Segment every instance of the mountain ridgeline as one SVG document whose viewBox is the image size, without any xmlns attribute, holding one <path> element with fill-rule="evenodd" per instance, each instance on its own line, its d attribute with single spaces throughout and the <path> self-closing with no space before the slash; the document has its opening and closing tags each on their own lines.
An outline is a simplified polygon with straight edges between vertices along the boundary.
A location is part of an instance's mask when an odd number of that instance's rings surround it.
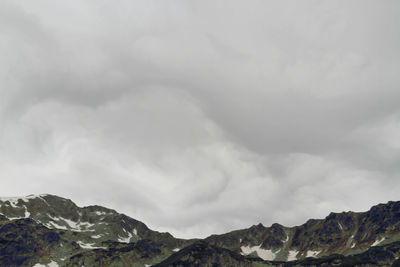
<svg viewBox="0 0 400 267">
<path fill-rule="evenodd" d="M 26 197 L 16 198 L 0 198 L 0 266 L 179 266 L 400 266 L 400 202 L 392 202 L 376 205 L 366 212 L 352 212 L 332 213 L 324 219 L 311 219 L 302 225 L 293 227 L 286 227 L 276 223 L 268 227 L 258 224 L 249 228 L 218 235 L 213 235 L 201 240 L 197 239 L 178 239 L 167 233 L 161 233 L 150 229 L 143 223 L 113 210 L 98 206 L 79 207 L 70 200 L 52 195 L 31 195 Z"/>
</svg>

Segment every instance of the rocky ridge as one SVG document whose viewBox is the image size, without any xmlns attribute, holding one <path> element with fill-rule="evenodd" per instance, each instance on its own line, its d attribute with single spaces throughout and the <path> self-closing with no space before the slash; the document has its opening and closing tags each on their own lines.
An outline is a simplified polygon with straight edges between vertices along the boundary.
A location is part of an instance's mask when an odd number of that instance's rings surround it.
<svg viewBox="0 0 400 267">
<path fill-rule="evenodd" d="M 123 261 L 137 262 L 138 266 L 143 266 L 160 260 L 173 253 L 176 248 L 185 246 L 193 241 L 174 238 L 170 233 L 161 233 L 150 229 L 143 223 L 113 210 L 98 206 L 79 207 L 70 200 L 52 195 L 32 195 L 22 198 L 0 198 L 0 245 L 3 244 L 5 250 L 0 251 L 0 267 L 5 263 L 4 259 L 10 259 L 9 254 L 13 255 L 19 259 L 15 261 L 7 260 L 7 266 L 32 266 L 37 263 L 42 264 L 52 263 L 62 266 L 68 266 L 74 262 L 81 262 L 84 255 L 86 261 L 92 257 L 93 253 L 109 253 L 114 250 L 116 254 L 124 254 Z M 143 257 L 148 251 L 139 250 L 144 246 L 151 252 L 149 257 Z M 48 235 L 55 236 L 54 240 L 40 238 Z M 17 241 L 22 251 L 11 245 Z M 46 253 L 39 253 L 45 248 Z M 26 256 L 20 258 L 21 253 Z M 88 263 L 87 266 L 95 266 Z M 11 228 L 15 231 L 10 233 Z M 156 246 L 157 252 L 153 251 Z M 73 256 L 73 261 L 69 261 Z"/>
<path fill-rule="evenodd" d="M 335 254 L 349 255 L 361 253 L 374 246 L 383 245 L 391 243 L 400 240 L 400 202 L 391 202 L 372 207 L 369 211 L 360 213 L 352 212 L 332 213 L 324 219 L 311 219 L 302 225 L 288 228 L 278 224 L 274 224 L 270 227 L 266 227 L 261 224 L 253 226 L 247 229 L 240 230 L 221 235 L 213 235 L 205 239 L 208 242 L 217 246 L 229 249 L 236 252 L 248 255 L 256 254 L 265 260 L 279 260 L 283 261 L 303 259 L 307 257 L 320 257 Z"/>
<path fill-rule="evenodd" d="M 352 212 L 332 213 L 324 219 L 312 219 L 300 226 L 288 227 L 277 224 L 266 227 L 261 224 L 220 235 L 213 235 L 201 240 L 187 240 L 175 238 L 168 233 L 161 233 L 150 229 L 143 223 L 113 210 L 98 206 L 79 207 L 70 200 L 52 195 L 32 195 L 22 198 L 0 198 L 0 266 L 179 266 L 385 266 L 396 265 L 400 254 L 400 202 L 392 202 L 376 205 L 366 212 Z"/>
</svg>

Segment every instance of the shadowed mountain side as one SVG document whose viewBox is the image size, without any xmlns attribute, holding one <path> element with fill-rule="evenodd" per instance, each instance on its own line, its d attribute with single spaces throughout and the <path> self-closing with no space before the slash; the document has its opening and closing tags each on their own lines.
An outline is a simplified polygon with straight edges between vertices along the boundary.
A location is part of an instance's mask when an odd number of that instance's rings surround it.
<svg viewBox="0 0 400 267">
<path fill-rule="evenodd" d="M 161 233 L 150 229 L 143 223 L 113 210 L 98 206 L 78 207 L 70 200 L 52 195 L 43 195 L 35 196 L 31 195 L 23 198 L 0 198 L 1 223 L 0 227 L 0 241 L 3 245 L 3 249 L 0 255 L 0 266 L 32 266 L 36 263 L 47 264 L 52 262 L 60 266 L 68 266 L 73 263 L 81 262 L 88 266 L 97 266 L 90 263 L 99 262 L 112 262 L 107 257 L 113 252 L 112 260 L 122 253 L 121 262 L 136 262 L 139 266 L 156 263 L 174 253 L 174 249 L 181 248 L 190 244 L 194 241 L 175 238 L 170 233 Z M 42 236 L 48 233 L 58 237 L 58 243 L 49 242 Z M 93 255 L 100 257 L 92 261 Z M 9 233 L 9 229 L 14 229 L 13 234 Z"/>
<path fill-rule="evenodd" d="M 230 266 L 234 267 L 245 266 L 253 266 L 253 262 L 259 260 L 257 259 L 252 260 L 246 257 L 232 251 L 212 245 L 204 241 L 199 241 L 170 256 L 169 258 L 158 264 L 154 265 L 154 267 L 181 266 Z"/>
<path fill-rule="evenodd" d="M 372 246 L 381 245 L 400 240 L 400 202 L 389 202 L 386 204 L 380 204 L 373 207 L 368 212 L 352 212 L 332 213 L 324 219 L 310 219 L 303 225 L 292 227 L 285 227 L 279 224 L 274 224 L 270 227 L 266 227 L 261 224 L 256 225 L 249 228 L 235 231 L 220 235 L 213 235 L 204 239 L 217 246 L 229 249 L 238 253 L 247 254 L 256 254 L 266 260 L 291 260 L 302 259 L 308 257 L 320 257 L 333 254 L 339 254 L 348 255 L 360 253 L 367 250 Z"/>
<path fill-rule="evenodd" d="M 260 258 L 246 257 L 232 251 L 211 245 L 204 241 L 199 241 L 172 255 L 168 258 L 160 263 L 152 266 L 157 267 L 173 267 L 206 266 L 212 267 L 221 266 L 248 266 L 257 267 L 261 266 L 280 267 L 298 267 L 302 266 L 317 267 L 337 266 L 343 267 L 366 266 L 400 266 L 400 241 L 380 247 L 373 247 L 360 254 L 347 256 L 336 254 L 319 258 L 309 258 L 289 262 L 275 261 L 264 261 Z"/>
<path fill-rule="evenodd" d="M 22 198 L 0 198 L 0 266 L 32 266 L 36 264 L 59 266 L 146 266 L 159 263 L 163 266 L 269 266 L 322 266 L 354 264 L 393 264 L 399 258 L 398 251 L 400 239 L 400 202 L 392 202 L 376 205 L 366 212 L 352 212 L 332 213 L 324 219 L 311 219 L 302 225 L 293 227 L 286 227 L 276 223 L 267 228 L 261 224 L 219 235 L 212 235 L 202 240 L 194 239 L 188 240 L 175 238 L 170 233 L 161 233 L 150 229 L 143 223 L 113 210 L 98 206 L 79 207 L 70 200 L 52 195 L 32 195 Z"/>
</svg>

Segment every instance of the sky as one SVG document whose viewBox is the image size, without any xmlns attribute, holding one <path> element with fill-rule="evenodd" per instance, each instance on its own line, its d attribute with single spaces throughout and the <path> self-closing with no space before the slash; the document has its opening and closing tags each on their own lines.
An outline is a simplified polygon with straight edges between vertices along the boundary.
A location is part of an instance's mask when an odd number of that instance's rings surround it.
<svg viewBox="0 0 400 267">
<path fill-rule="evenodd" d="M 261 223 L 267 226 L 276 222 L 289 226 L 303 224 L 308 218 L 323 218 L 331 212 L 368 210 L 372 205 L 400 199 L 400 29 L 400 1 L 376 1 L 294 1 L 210 1 L 127 1 L 84 0 L 80 1 L 39 0 L 32 1 L 3 0 L 0 6 L 0 196 L 11 196 L 50 193 L 71 199 L 80 206 L 97 204 L 112 208 L 144 222 L 152 229 L 169 232 L 178 237 L 203 237 Z"/>
</svg>

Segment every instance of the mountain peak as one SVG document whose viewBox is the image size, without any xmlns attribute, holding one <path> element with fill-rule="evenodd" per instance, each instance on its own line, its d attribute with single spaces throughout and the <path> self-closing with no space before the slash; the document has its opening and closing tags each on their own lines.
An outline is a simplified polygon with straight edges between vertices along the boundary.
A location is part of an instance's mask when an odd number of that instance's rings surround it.
<svg viewBox="0 0 400 267">
<path fill-rule="evenodd" d="M 111 209 L 96 205 L 80 207 L 68 199 L 48 194 L 0 198 L 0 251 L 15 251 L 13 257 L 0 259 L 0 265 L 13 266 L 56 263 L 60 265 L 95 266 L 100 260 L 107 266 L 117 262 L 124 266 L 123 262 L 135 262 L 140 266 L 159 263 L 163 266 L 186 263 L 191 266 L 203 262 L 234 266 L 279 266 L 288 261 L 301 265 L 319 263 L 309 258 L 320 258 L 320 263 L 329 264 L 333 261 L 342 262 L 355 261 L 365 256 L 371 262 L 375 260 L 372 253 L 382 253 L 385 261 L 379 260 L 381 264 L 393 263 L 400 254 L 400 215 L 400 202 L 391 201 L 386 204 L 376 205 L 366 212 L 351 212 L 331 213 L 324 219 L 311 219 L 299 226 L 286 227 L 276 223 L 267 228 L 261 223 L 248 228 L 234 231 L 220 235 L 213 235 L 203 240 L 187 240 L 174 238 L 171 234 L 154 231 L 148 228 L 144 223 Z M 19 252 L 16 244 L 22 244 L 24 252 Z M 51 255 L 44 258 L 40 255 Z"/>
</svg>

